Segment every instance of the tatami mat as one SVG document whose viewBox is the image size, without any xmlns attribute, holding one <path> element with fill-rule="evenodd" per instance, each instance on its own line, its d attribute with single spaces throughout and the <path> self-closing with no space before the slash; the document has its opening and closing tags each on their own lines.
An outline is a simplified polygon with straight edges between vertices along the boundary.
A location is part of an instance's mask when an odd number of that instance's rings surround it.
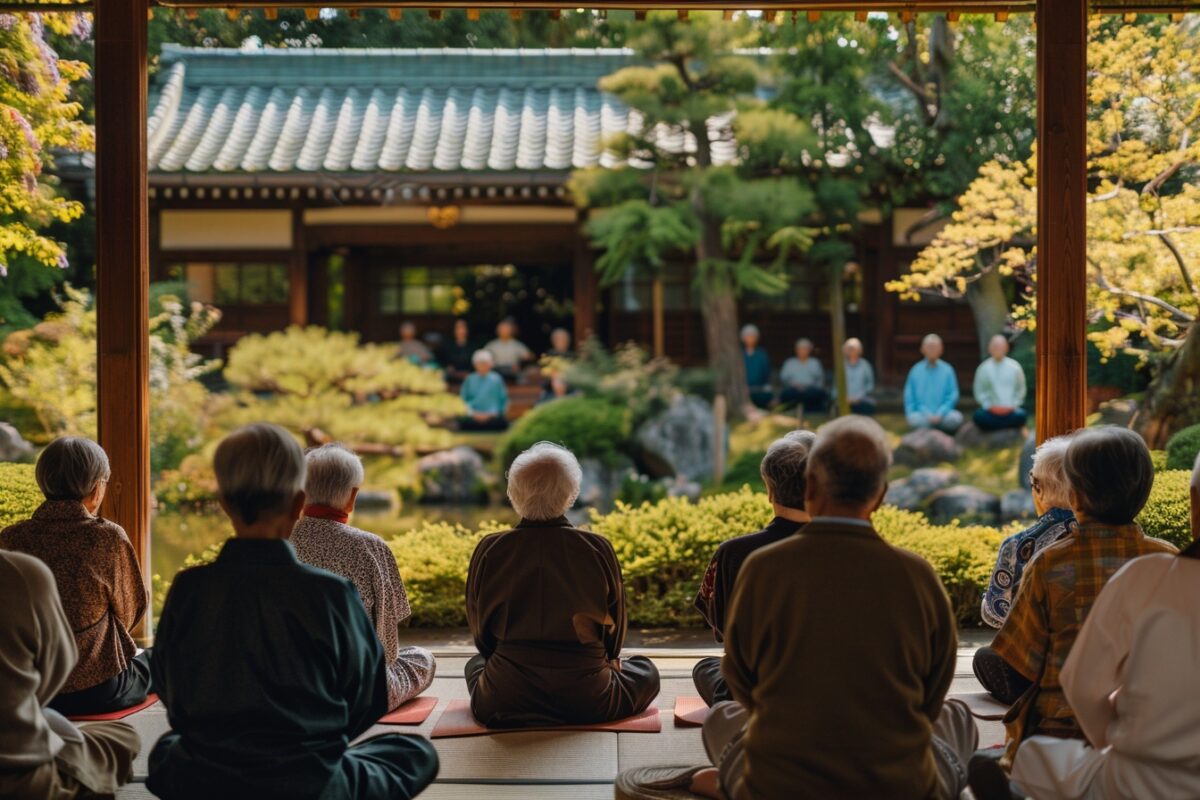
<svg viewBox="0 0 1200 800">
<path fill-rule="evenodd" d="M 434 740 L 441 762 L 439 776 L 440 780 L 485 779 L 501 781 L 611 781 L 618 771 L 617 734 L 605 732 L 522 732 L 488 736 Z M 629 734 L 650 738 L 655 734 Z"/>
<path fill-rule="evenodd" d="M 447 784 L 443 783 L 433 785 L 420 795 L 421 800 L 613 800 L 613 788 L 611 784 L 563 784 L 536 786 L 530 785 L 495 785 Z"/>
</svg>

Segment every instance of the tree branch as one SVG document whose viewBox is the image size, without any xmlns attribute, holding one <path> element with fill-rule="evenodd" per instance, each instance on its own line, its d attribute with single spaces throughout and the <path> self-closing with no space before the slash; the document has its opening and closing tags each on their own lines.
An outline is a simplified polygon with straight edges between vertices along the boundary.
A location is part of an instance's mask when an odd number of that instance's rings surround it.
<svg viewBox="0 0 1200 800">
<path fill-rule="evenodd" d="M 1098 275 L 1097 283 L 1101 289 L 1115 295 L 1130 298 L 1159 308 L 1173 315 L 1184 322 L 1191 323 L 1195 321 L 1194 316 L 1171 304 L 1154 296 L 1131 290 L 1123 289 L 1112 286 L 1102 275 Z"/>
<path fill-rule="evenodd" d="M 915 82 L 912 78 L 893 62 L 889 62 L 888 65 L 889 70 L 901 83 L 906 88 L 915 95 L 919 103 L 923 113 L 927 121 L 932 121 L 933 117 L 930 113 L 931 100 L 926 89 Z"/>
</svg>

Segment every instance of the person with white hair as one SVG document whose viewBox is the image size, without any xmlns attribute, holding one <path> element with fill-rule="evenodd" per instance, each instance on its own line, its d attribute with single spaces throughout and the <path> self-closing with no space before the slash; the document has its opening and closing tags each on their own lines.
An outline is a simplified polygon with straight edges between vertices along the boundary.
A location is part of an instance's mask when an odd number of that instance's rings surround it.
<svg viewBox="0 0 1200 800">
<path fill-rule="evenodd" d="M 303 452 L 293 436 L 277 426 L 259 423 L 240 428 L 222 439 L 214 455 L 218 500 L 234 531 L 213 563 L 183 570 L 173 580 L 158 626 L 153 671 L 156 689 L 166 708 L 170 727 L 150 752 L 147 789 L 162 800 L 199 800 L 217 797 L 334 798 L 412 798 L 434 780 L 439 763 L 430 741 L 415 735 L 385 734 L 350 745 L 388 711 L 388 683 L 382 648 L 352 581 L 300 562 L 288 540 L 305 504 L 306 465 Z"/>
<path fill-rule="evenodd" d="M 754 552 L 741 568 L 727 622 L 723 674 L 735 700 L 714 705 L 703 726 L 703 743 L 714 767 L 658 768 L 625 772 L 617 778 L 616 798 L 662 797 L 653 793 L 673 787 L 716 798 L 864 797 L 957 799 L 966 785 L 966 764 L 978 744 L 978 732 L 966 705 L 945 697 L 956 672 L 956 625 L 946 593 L 932 567 L 922 557 L 890 545 L 872 528 L 871 515 L 883 503 L 891 459 L 886 434 L 872 419 L 847 415 L 820 428 L 806 462 L 805 509 L 813 517 L 799 533 Z"/>
<path fill-rule="evenodd" d="M 464 379 L 460 392 L 460 396 L 467 408 L 467 414 L 459 418 L 459 429 L 464 430 L 481 430 L 496 431 L 505 430 L 508 425 L 506 415 L 509 399 L 504 380 L 497 372 L 493 371 L 494 357 L 488 349 L 476 350 L 472 358 L 473 372 Z"/>
<path fill-rule="evenodd" d="M 427 689 L 434 677 L 435 665 L 433 654 L 423 647 L 401 647 L 399 628 L 412 615 L 409 601 L 393 553 L 379 536 L 349 525 L 348 521 L 364 479 L 364 471 L 360 458 L 344 446 L 334 443 L 311 449 L 306 455 L 305 505 L 302 517 L 293 530 L 291 542 L 302 562 L 342 576 L 353 582 L 382 646 L 387 674 L 389 708 L 396 708 Z"/>
<path fill-rule="evenodd" d="M 843 344 L 844 371 L 847 395 L 851 413 L 864 416 L 874 416 L 877 407 L 874 397 L 875 377 L 872 365 L 863 357 L 864 347 L 860 339 L 851 336 Z"/>
<path fill-rule="evenodd" d="M 989 358 L 982 362 L 976 372 L 973 385 L 973 395 L 980 408 L 975 411 L 973 418 L 975 425 L 982 430 L 996 430 L 1025 427 L 1027 415 L 1023 407 L 1026 397 L 1026 383 L 1024 371 L 1017 361 L 1008 356 L 1010 348 L 1007 337 L 998 334 L 990 340 L 988 346 Z"/>
<path fill-rule="evenodd" d="M 785 404 L 799 404 L 807 413 L 823 413 L 828 410 L 831 395 L 825 387 L 825 373 L 821 362 L 813 355 L 814 347 L 813 342 L 806 338 L 800 338 L 795 342 L 794 355 L 785 361 L 780 372 L 780 382 L 782 386 L 780 401 Z"/>
<path fill-rule="evenodd" d="M 808 456 L 817 436 L 810 431 L 797 430 L 788 433 L 770 445 L 760 465 L 760 473 L 775 516 L 763 530 L 728 539 L 717 548 L 704 574 L 694 604 L 712 630 L 717 641 L 723 643 L 726 616 L 733 596 L 737 577 L 744 562 L 757 550 L 788 538 L 801 531 L 810 518 L 805 508 L 805 474 Z M 693 670 L 693 680 L 699 693 L 708 705 L 732 698 L 721 674 L 721 657 L 707 657 L 699 660 Z"/>
<path fill-rule="evenodd" d="M 1200 673 L 1200 541 L 1196 540 L 1177 555 L 1158 553 L 1131 560 L 1105 584 L 1072 647 L 1061 672 L 1062 691 L 1087 741 L 1035 736 L 1025 741 L 1016 752 L 1012 780 L 1027 794 L 1040 800 L 1139 800 L 1143 798 L 1200 798 L 1200 705 L 1197 701 L 1197 677 Z M 1194 465 L 1191 485 L 1193 538 L 1200 532 L 1200 457 Z"/>
<path fill-rule="evenodd" d="M 963 415 L 956 407 L 960 397 L 957 376 L 953 367 L 941 359 L 944 349 L 943 341 L 938 335 L 930 333 L 923 339 L 921 347 L 922 360 L 913 366 L 907 376 L 904 388 L 904 401 L 906 420 L 912 428 L 933 428 L 952 434 L 963 424 Z"/>
<path fill-rule="evenodd" d="M 767 351 L 760 346 L 761 335 L 758 326 L 748 323 L 739 331 L 747 383 L 752 404 L 760 408 L 769 408 L 774 396 L 770 385 L 771 365 Z"/>
<path fill-rule="evenodd" d="M 626 600 L 620 566 L 611 543 L 603 536 L 571 526 L 565 515 L 578 497 L 583 471 L 572 452 L 552 443 L 540 442 L 518 455 L 507 472 L 508 496 L 521 520 L 514 529 L 488 535 L 479 542 L 470 561 L 466 591 L 467 619 L 478 653 L 467 662 L 465 673 L 474 715 L 485 726 L 499 728 L 596 723 L 621 719 L 643 712 L 659 693 L 659 674 L 651 660 L 638 656 L 624 658 L 620 655 L 627 629 Z"/>
<path fill-rule="evenodd" d="M 138 652 L 130 631 L 146 615 L 148 594 L 133 546 L 121 526 L 98 515 L 111 473 L 106 452 L 95 442 L 83 437 L 61 437 L 47 446 L 38 459 L 34 474 L 45 499 L 28 520 L 16 523 L 0 532 L 0 549 L 24 553 L 43 561 L 53 573 L 80 654 L 73 670 L 49 705 L 60 714 L 73 716 L 114 712 L 142 703 L 152 690 L 149 651 Z"/>
</svg>

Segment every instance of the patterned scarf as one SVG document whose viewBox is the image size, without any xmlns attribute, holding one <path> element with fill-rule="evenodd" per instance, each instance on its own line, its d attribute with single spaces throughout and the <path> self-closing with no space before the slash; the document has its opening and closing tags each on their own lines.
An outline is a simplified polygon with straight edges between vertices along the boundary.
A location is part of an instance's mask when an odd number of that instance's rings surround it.
<svg viewBox="0 0 1200 800">
<path fill-rule="evenodd" d="M 303 512 L 304 516 L 335 521 L 344 524 L 348 523 L 349 515 L 343 510 L 320 504 L 309 504 L 304 507 Z"/>
</svg>

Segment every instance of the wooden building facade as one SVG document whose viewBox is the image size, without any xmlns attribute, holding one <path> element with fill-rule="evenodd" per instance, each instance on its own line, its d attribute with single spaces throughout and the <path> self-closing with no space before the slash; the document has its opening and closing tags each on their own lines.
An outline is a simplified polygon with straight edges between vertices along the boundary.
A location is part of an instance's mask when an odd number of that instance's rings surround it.
<svg viewBox="0 0 1200 800">
<path fill-rule="evenodd" d="M 150 99 L 148 143 L 151 278 L 187 282 L 191 298 L 221 307 L 223 320 L 202 345 L 217 355 L 244 334 L 309 323 L 359 331 L 367 341 L 393 340 L 401 321 L 412 321 L 421 332 L 449 336 L 455 318 L 467 318 L 476 339 L 488 339 L 498 319 L 513 316 L 530 347 L 543 350 L 553 327 L 568 327 L 578 340 L 594 334 L 607 343 L 652 341 L 650 279 L 633 271 L 618 285 L 600 288 L 583 228 L 587 218 L 573 204 L 565 185 L 572 169 L 615 164 L 601 148 L 605 137 L 638 128 L 638 115 L 597 90 L 598 80 L 632 61 L 624 50 L 223 50 L 167 46 Z M 979 353 L 969 310 L 956 303 L 903 304 L 881 287 L 904 269 L 933 231 L 906 240 L 909 210 L 865 223 L 846 297 L 848 334 L 862 338 L 884 381 L 897 382 L 915 359 L 920 336 L 935 330 L 947 339 L 951 360 L 969 376 Z M 827 364 L 836 348 L 830 337 L 828 292 L 820 271 L 796 262 L 785 294 L 742 297 L 741 320 L 759 325 L 775 362 L 783 361 L 798 336 L 813 338 Z M 666 269 L 663 297 L 667 355 L 682 364 L 705 363 L 702 324 L 688 264 L 676 263 Z M 713 158 L 731 159 L 732 144 L 718 143 Z"/>
</svg>

